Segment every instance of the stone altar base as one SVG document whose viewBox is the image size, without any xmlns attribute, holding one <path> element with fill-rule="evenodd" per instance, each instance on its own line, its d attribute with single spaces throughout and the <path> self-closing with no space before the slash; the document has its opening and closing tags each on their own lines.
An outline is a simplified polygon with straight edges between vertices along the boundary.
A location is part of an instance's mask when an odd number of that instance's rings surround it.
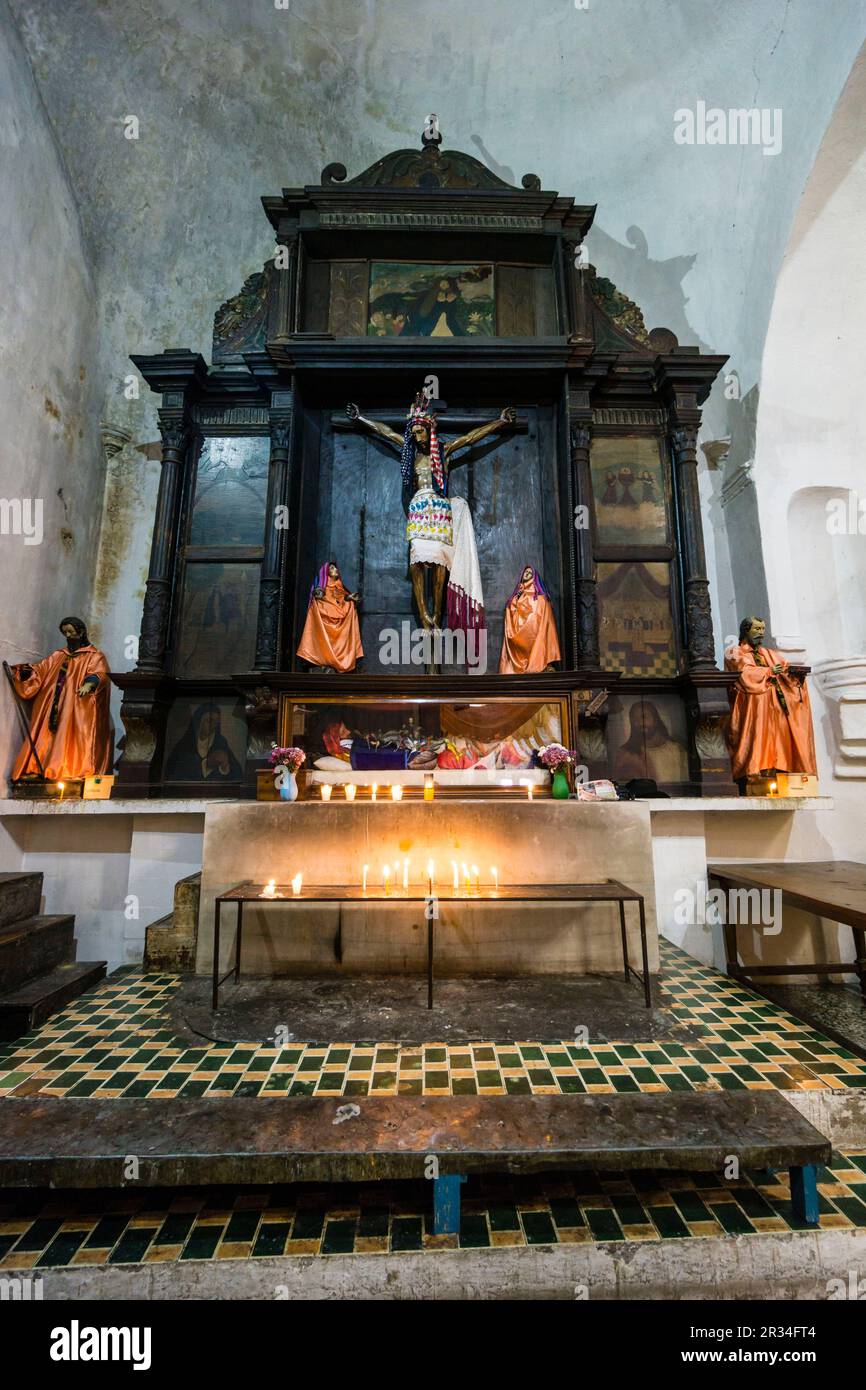
<svg viewBox="0 0 866 1390">
<path fill-rule="evenodd" d="M 482 884 L 489 886 L 496 865 L 500 884 L 561 884 L 617 879 L 645 896 L 650 972 L 659 970 L 649 807 L 640 803 L 437 801 L 431 803 L 224 803 L 209 807 L 205 828 L 196 973 L 209 974 L 212 968 L 214 897 L 244 880 L 288 882 L 299 871 L 307 884 L 360 884 L 363 864 L 369 864 L 370 883 L 382 883 L 382 865 L 410 859 L 410 882 L 426 882 L 426 863 L 433 858 L 441 885 L 451 882 L 452 862 L 478 866 Z M 622 974 L 618 908 L 608 904 L 502 903 L 441 903 L 436 929 L 436 977 L 465 975 Z M 244 912 L 243 975 L 264 977 L 304 974 L 407 974 L 425 970 L 427 937 L 422 903 L 401 903 L 369 905 L 247 905 Z M 234 908 L 223 908 L 223 970 L 234 951 Z M 641 961 L 636 907 L 627 907 L 630 960 Z"/>
</svg>

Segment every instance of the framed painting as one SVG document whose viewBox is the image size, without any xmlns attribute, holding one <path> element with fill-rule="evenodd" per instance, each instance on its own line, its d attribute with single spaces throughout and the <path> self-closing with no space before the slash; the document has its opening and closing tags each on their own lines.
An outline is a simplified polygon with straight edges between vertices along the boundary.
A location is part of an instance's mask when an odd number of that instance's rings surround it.
<svg viewBox="0 0 866 1390">
<path fill-rule="evenodd" d="M 242 781 L 246 750 L 247 730 L 243 702 L 235 696 L 199 697 L 184 697 L 176 700 L 171 709 L 166 730 L 165 781 L 175 783 L 205 783 L 210 787 L 222 784 L 236 784 Z"/>
<path fill-rule="evenodd" d="M 438 337 L 495 336 L 494 268 L 492 264 L 452 264 L 373 261 L 370 266 L 367 335 L 381 337 Z"/>
<path fill-rule="evenodd" d="M 665 467 L 661 441 L 651 436 L 599 437 L 592 442 L 590 461 L 596 525 L 596 542 L 599 547 L 646 547 L 667 545 L 670 540 Z"/>
<path fill-rule="evenodd" d="M 625 783 L 634 778 L 650 778 L 660 785 L 685 783 L 689 777 L 685 715 L 682 702 L 677 695 L 660 693 L 649 696 L 642 694 L 617 694 L 611 697 L 606 732 L 610 757 L 611 775 L 616 782 Z"/>
<path fill-rule="evenodd" d="M 186 563 L 175 668 L 175 674 L 182 678 L 227 676 L 232 670 L 248 669 L 253 662 L 257 624 L 260 562 L 250 563 Z"/>
<path fill-rule="evenodd" d="M 666 562 L 619 561 L 597 564 L 597 593 L 599 613 L 599 634 L 603 663 L 606 668 L 620 670 L 627 676 L 669 677 L 677 674 L 677 652 L 671 605 L 670 565 Z"/>
</svg>

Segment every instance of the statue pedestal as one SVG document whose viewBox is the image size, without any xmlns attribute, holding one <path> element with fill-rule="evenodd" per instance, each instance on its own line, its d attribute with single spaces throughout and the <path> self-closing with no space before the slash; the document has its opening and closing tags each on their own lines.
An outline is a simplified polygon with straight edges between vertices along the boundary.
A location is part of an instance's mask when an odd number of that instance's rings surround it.
<svg viewBox="0 0 866 1390">
<path fill-rule="evenodd" d="M 830 708 L 836 746 L 833 768 L 834 774 L 837 778 L 858 779 L 866 778 L 866 654 L 816 663 L 813 670 L 819 688 Z"/>
</svg>

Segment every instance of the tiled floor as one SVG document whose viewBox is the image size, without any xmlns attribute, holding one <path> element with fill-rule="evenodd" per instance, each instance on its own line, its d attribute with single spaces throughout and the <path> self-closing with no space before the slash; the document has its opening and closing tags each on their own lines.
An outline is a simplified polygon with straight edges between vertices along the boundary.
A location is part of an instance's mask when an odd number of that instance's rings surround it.
<svg viewBox="0 0 866 1390">
<path fill-rule="evenodd" d="M 179 983 L 176 976 L 126 973 L 107 980 L 32 1034 L 0 1048 L 0 1097 L 29 1095 L 119 1097 L 229 1096 L 233 1095 L 512 1094 L 602 1093 L 700 1090 L 866 1088 L 866 1062 L 737 982 L 699 964 L 670 943 L 662 942 L 663 1004 L 700 1034 L 701 1044 L 643 1043 L 578 1046 L 573 1039 L 406 1047 L 385 1040 L 375 1045 L 287 1046 L 280 1050 L 252 1044 L 187 1046 L 167 1027 L 166 1002 Z"/>
<path fill-rule="evenodd" d="M 465 1189 L 460 1237 L 432 1235 L 429 1183 L 373 1184 L 357 1187 L 192 1190 L 181 1194 L 156 1190 L 142 1193 L 93 1192 L 76 1194 L 8 1193 L 0 1198 L 0 1269 L 43 1269 L 52 1267 L 257 1258 L 264 1256 L 393 1253 L 405 1251 L 631 1240 L 655 1242 L 695 1237 L 722 1237 L 803 1229 L 793 1217 L 786 1175 L 767 1172 L 746 1174 L 736 1183 L 711 1174 L 588 1174 L 507 1179 L 470 1179 Z M 821 1229 L 866 1229 L 866 1154 L 834 1155 L 831 1168 L 819 1169 Z"/>
</svg>

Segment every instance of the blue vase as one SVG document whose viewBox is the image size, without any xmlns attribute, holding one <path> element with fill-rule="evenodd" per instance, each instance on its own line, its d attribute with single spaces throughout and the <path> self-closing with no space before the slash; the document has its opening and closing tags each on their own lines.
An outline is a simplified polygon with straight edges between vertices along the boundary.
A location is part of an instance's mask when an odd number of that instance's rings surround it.
<svg viewBox="0 0 866 1390">
<path fill-rule="evenodd" d="M 279 789 L 280 798 L 285 801 L 292 802 L 296 800 L 298 796 L 298 789 L 295 772 L 284 768 L 281 783 Z"/>
</svg>

